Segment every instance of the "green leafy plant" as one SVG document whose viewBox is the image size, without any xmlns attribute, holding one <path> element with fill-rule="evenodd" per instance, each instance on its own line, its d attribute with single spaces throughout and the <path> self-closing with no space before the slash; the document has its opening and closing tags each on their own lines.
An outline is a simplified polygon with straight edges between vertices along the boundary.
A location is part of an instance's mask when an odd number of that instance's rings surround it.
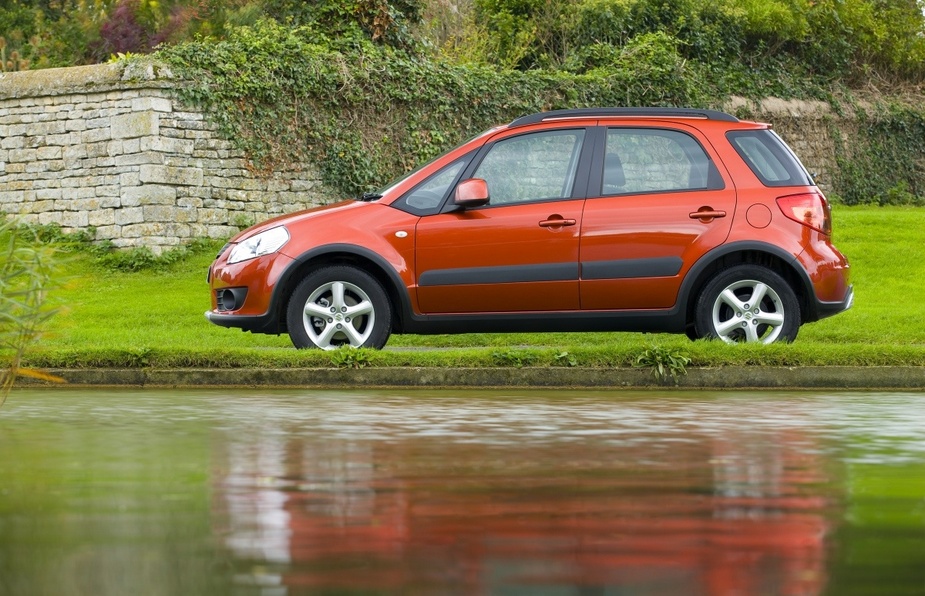
<svg viewBox="0 0 925 596">
<path fill-rule="evenodd" d="M 554 356 L 554 362 L 556 366 L 573 367 L 578 366 L 578 362 L 576 357 L 572 354 L 567 351 L 563 351 L 558 353 Z"/>
<path fill-rule="evenodd" d="M 27 349 L 38 339 L 43 325 L 55 312 L 46 305 L 47 292 L 52 283 L 54 273 L 55 249 L 39 243 L 35 236 L 8 219 L 2 219 L 0 223 L 0 406 L 4 402 L 17 376 L 26 376 L 47 380 L 59 380 L 43 372 L 22 367 L 23 358 Z"/>
<path fill-rule="evenodd" d="M 350 346 L 344 346 L 331 352 L 331 362 L 338 368 L 350 368 L 357 369 L 367 367 L 372 364 L 372 359 L 370 350 L 363 348 L 354 348 Z"/>
<path fill-rule="evenodd" d="M 491 355 L 492 361 L 496 366 L 512 367 L 521 368 L 535 363 L 537 359 L 536 355 L 522 350 L 509 349 L 511 350 L 493 351 Z"/>
<path fill-rule="evenodd" d="M 656 381 L 660 383 L 666 383 L 669 378 L 677 384 L 679 376 L 687 374 L 686 368 L 692 360 L 681 350 L 652 345 L 636 357 L 634 361 L 634 366 L 651 368 Z"/>
</svg>

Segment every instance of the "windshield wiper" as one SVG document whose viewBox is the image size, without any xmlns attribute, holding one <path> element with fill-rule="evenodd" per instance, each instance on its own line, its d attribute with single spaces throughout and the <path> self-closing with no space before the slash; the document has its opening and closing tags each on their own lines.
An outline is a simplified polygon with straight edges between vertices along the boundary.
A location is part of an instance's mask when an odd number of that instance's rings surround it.
<svg viewBox="0 0 925 596">
<path fill-rule="evenodd" d="M 382 198 L 383 195 L 379 193 L 365 192 L 356 200 L 367 202 L 373 201 Z"/>
</svg>

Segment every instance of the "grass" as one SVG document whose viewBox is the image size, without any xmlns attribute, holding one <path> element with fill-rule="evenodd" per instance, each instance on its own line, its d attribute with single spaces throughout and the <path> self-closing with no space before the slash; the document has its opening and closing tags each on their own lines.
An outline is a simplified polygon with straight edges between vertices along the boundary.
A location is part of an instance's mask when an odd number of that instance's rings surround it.
<svg viewBox="0 0 925 596">
<path fill-rule="evenodd" d="M 462 366 L 632 366 L 641 353 L 652 348 L 690 358 L 690 366 L 753 365 L 925 365 L 925 305 L 920 288 L 925 277 L 925 208 L 835 207 L 835 244 L 850 258 L 856 298 L 853 310 L 803 327 L 795 344 L 764 346 L 727 346 L 719 342 L 691 342 L 682 336 L 623 333 L 470 334 L 447 336 L 393 336 L 384 352 L 368 351 L 350 359 L 316 350 L 295 351 L 287 337 L 255 335 L 212 325 L 202 316 L 210 303 L 204 274 L 216 251 L 201 251 L 175 263 L 152 270 L 131 273 L 112 271 L 87 254 L 77 253 L 63 265 L 64 286 L 54 294 L 62 310 L 52 319 L 44 337 L 28 356 L 28 365 L 36 367 L 143 367 Z M 443 348 L 434 350 L 416 350 L 420 347 Z"/>
</svg>

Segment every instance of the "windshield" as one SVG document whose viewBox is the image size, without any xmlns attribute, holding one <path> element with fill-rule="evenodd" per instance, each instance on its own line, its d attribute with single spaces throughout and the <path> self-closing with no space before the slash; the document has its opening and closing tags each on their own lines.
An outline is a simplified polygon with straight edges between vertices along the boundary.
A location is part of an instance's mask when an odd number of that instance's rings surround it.
<svg viewBox="0 0 925 596">
<path fill-rule="evenodd" d="M 452 151 L 473 141 L 481 137 L 489 135 L 503 127 L 499 126 L 473 136 L 449 151 L 443 153 L 415 168 L 409 172 L 401 174 L 392 180 L 385 186 L 375 192 L 366 194 L 373 195 L 383 196 L 387 194 L 395 187 L 407 178 L 437 161 Z"/>
</svg>

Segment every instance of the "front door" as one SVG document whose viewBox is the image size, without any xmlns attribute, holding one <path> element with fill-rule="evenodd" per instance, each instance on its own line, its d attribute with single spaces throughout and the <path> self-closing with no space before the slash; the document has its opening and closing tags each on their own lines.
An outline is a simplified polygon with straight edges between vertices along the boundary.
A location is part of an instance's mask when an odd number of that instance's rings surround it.
<svg viewBox="0 0 925 596">
<path fill-rule="evenodd" d="M 569 129 L 521 134 L 494 142 L 471 176 L 487 181 L 490 199 L 488 204 L 482 207 L 422 217 L 416 228 L 416 260 L 418 305 L 422 313 L 433 314 L 578 310 L 579 306 L 578 256 L 583 197 L 573 196 L 575 178 L 584 143 L 585 129 Z"/>
</svg>

